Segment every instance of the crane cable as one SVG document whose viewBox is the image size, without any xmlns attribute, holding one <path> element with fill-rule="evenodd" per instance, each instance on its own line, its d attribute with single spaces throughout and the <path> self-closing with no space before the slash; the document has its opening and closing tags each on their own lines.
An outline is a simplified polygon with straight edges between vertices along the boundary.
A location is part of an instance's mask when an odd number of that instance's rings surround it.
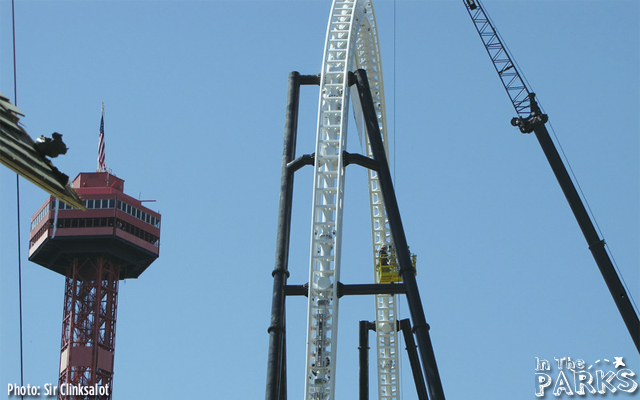
<svg viewBox="0 0 640 400">
<path fill-rule="evenodd" d="M 19 307 L 20 362 L 20 378 L 21 386 L 24 387 L 23 335 L 22 300 L 22 279 L 21 256 L 21 248 L 20 244 L 21 236 L 20 224 L 21 226 L 20 215 L 20 197 L 19 174 L 16 174 L 16 193 L 17 233 L 18 285 Z M 12 27 L 13 63 L 14 97 L 14 103 L 17 108 L 17 79 L 16 56 L 16 41 L 15 18 L 15 0 L 12 0 Z M 22 394 L 20 399 L 24 399 L 24 394 Z"/>
<path fill-rule="evenodd" d="M 393 117 L 393 179 L 394 183 L 398 183 L 396 181 L 396 140 L 397 131 L 396 133 L 396 94 L 397 90 L 396 85 L 396 25 L 396 0 L 394 0 L 393 3 L 393 57 Z"/>
<path fill-rule="evenodd" d="M 396 173 L 397 169 L 396 165 L 397 155 L 397 149 L 396 140 L 397 136 L 396 123 L 396 95 L 397 91 L 396 80 L 396 68 L 397 20 L 397 1 L 393 0 L 393 32 L 392 36 L 393 40 L 393 51 L 392 55 L 393 63 L 393 74 L 392 78 L 393 82 L 393 120 L 392 124 L 393 128 L 393 185 L 397 190 L 397 184 Z M 397 311 L 396 322 L 397 326 L 400 320 L 400 315 L 401 309 L 400 304 L 401 296 L 395 295 Z M 402 380 L 402 363 L 403 357 L 398 357 L 398 385 L 401 386 Z M 398 390 L 400 400 L 403 400 L 404 390 Z M 403 340 L 401 335 L 398 335 L 397 340 Z"/>
</svg>

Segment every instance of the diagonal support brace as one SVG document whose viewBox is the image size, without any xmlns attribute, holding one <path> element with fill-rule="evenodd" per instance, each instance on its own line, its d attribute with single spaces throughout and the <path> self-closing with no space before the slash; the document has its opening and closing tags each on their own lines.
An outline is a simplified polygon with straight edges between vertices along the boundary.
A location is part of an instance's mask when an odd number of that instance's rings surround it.
<svg viewBox="0 0 640 400">
<path fill-rule="evenodd" d="M 415 326 L 419 352 L 421 357 L 429 388 L 429 399 L 434 400 L 444 400 L 445 398 L 429 333 L 429 328 L 426 321 L 415 277 L 415 273 L 402 223 L 380 130 L 372 98 L 366 71 L 360 69 L 355 72 L 359 98 L 363 113 L 366 129 L 374 159 L 379 165 L 378 177 L 388 218 L 390 229 L 396 249 L 401 274 L 407 290 L 407 298 L 411 316 Z"/>
</svg>

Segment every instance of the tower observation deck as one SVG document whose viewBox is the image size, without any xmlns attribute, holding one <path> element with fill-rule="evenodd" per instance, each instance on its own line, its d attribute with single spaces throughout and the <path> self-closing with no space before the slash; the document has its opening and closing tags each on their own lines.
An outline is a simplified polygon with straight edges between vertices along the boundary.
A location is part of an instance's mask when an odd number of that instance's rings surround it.
<svg viewBox="0 0 640 400">
<path fill-rule="evenodd" d="M 42 205 L 31 220 L 29 251 L 29 260 L 66 277 L 58 399 L 110 399 L 111 394 L 114 360 L 118 281 L 129 278 L 138 278 L 159 255 L 160 227 L 161 215 L 143 206 L 141 202 L 124 193 L 124 180 L 106 172 L 90 173 L 81 173 L 76 177 L 71 186 L 83 200 L 86 211 L 75 209 L 52 196 Z"/>
</svg>

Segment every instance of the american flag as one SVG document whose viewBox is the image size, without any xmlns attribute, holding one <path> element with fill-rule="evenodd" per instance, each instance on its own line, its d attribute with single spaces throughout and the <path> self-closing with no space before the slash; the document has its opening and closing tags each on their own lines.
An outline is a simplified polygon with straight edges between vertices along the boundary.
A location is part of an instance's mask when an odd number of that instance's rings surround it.
<svg viewBox="0 0 640 400">
<path fill-rule="evenodd" d="M 105 153 L 104 130 L 104 103 L 102 106 L 102 112 L 101 119 L 99 136 L 98 159 L 98 165 L 97 172 L 106 172 L 105 159 Z"/>
</svg>

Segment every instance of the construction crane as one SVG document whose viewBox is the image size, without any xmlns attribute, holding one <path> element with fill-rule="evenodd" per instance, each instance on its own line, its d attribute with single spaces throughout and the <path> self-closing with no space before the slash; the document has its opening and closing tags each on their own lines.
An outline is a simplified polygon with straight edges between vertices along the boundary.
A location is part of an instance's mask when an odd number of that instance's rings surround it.
<svg viewBox="0 0 640 400">
<path fill-rule="evenodd" d="M 567 170 L 545 125 L 548 120 L 548 116 L 542 112 L 535 98 L 535 94 L 529 90 L 491 21 L 478 0 L 462 0 L 483 43 L 507 93 L 518 115 L 511 120 L 511 124 L 518 127 L 522 133 L 534 133 L 538 140 L 588 244 L 590 250 L 615 302 L 615 303 L 640 354 L 640 320 L 617 273 L 605 246 L 605 241 L 601 239 Z"/>
</svg>

